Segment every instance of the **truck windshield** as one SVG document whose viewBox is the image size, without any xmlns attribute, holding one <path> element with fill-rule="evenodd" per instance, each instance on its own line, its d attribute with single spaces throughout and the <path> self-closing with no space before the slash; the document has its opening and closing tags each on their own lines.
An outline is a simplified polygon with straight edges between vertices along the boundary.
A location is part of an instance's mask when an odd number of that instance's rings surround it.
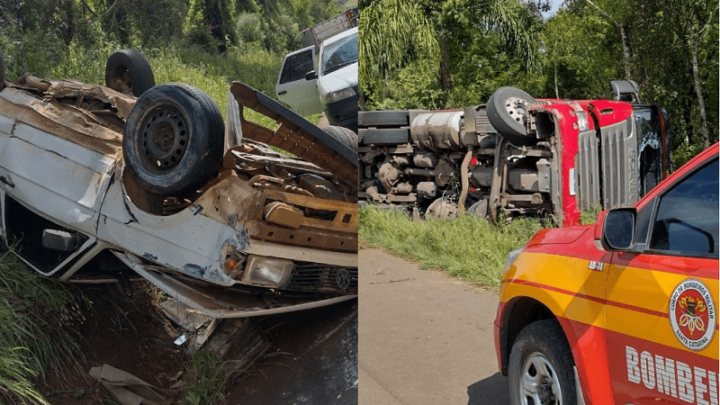
<svg viewBox="0 0 720 405">
<path fill-rule="evenodd" d="M 321 70 L 323 75 L 339 69 L 350 64 L 357 63 L 358 59 L 358 33 L 352 35 L 341 39 L 332 43 L 324 45 L 321 51 Z"/>
<path fill-rule="evenodd" d="M 660 182 L 663 178 L 663 146 L 660 122 L 657 109 L 643 106 L 644 107 L 635 107 L 634 111 L 636 130 L 637 130 L 639 174 L 640 196 L 644 195 Z"/>
</svg>

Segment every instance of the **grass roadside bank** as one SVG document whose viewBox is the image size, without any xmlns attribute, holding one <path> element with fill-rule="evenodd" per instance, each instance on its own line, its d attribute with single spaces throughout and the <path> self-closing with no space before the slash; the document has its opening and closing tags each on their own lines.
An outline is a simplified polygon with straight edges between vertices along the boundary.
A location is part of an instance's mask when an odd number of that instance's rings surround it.
<svg viewBox="0 0 720 405">
<path fill-rule="evenodd" d="M 48 404 L 36 386 L 36 381 L 47 373 L 56 373 L 79 360 L 77 337 L 71 334 L 68 327 L 73 321 L 79 307 L 78 296 L 74 294 L 64 285 L 31 272 L 16 256 L 10 253 L 4 253 L 0 258 L 0 404 L 30 403 L 37 404 Z"/>
<path fill-rule="evenodd" d="M 543 227 L 540 220 L 528 218 L 517 218 L 509 224 L 492 224 L 471 215 L 463 215 L 451 220 L 444 219 L 440 220 L 413 221 L 401 211 L 380 209 L 371 205 L 366 205 L 359 208 L 359 235 L 362 241 L 372 246 L 383 247 L 397 254 L 411 258 L 420 262 L 423 269 L 440 268 L 455 276 L 472 282 L 485 284 L 491 286 L 497 286 L 503 271 L 506 256 L 511 251 L 523 246 L 539 230 Z"/>
</svg>

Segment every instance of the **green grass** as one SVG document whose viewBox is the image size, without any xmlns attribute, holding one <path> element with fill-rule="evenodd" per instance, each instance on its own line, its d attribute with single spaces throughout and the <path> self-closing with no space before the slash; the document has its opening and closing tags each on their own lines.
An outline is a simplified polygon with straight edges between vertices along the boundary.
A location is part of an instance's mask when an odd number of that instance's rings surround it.
<svg viewBox="0 0 720 405">
<path fill-rule="evenodd" d="M 229 380 L 222 370 L 224 364 L 223 360 L 218 358 L 213 352 L 206 348 L 203 348 L 192 355 L 188 369 L 188 377 L 185 388 L 185 401 L 190 405 L 213 405 L 226 402 L 223 391 Z"/>
<path fill-rule="evenodd" d="M 36 274 L 29 269 L 12 254 L 6 253 L 0 257 L 0 404 L 4 398 L 10 403 L 25 403 L 47 404 L 41 393 L 35 388 L 35 382 L 49 372 L 58 374 L 60 370 L 70 365 L 78 354 L 78 343 L 68 332 L 68 326 L 78 309 L 77 298 L 64 285 Z"/>
<path fill-rule="evenodd" d="M 369 245 L 383 247 L 400 255 L 408 257 L 421 263 L 422 268 L 440 268 L 455 276 L 471 281 L 497 287 L 502 274 L 506 256 L 511 251 L 525 245 L 532 235 L 543 227 L 539 219 L 519 218 L 506 225 L 503 220 L 498 224 L 491 224 L 472 215 L 463 215 L 453 219 L 413 221 L 402 212 L 379 209 L 369 204 L 360 208 L 359 234 L 361 239 Z"/>
<path fill-rule="evenodd" d="M 198 45 L 185 45 L 178 43 L 156 48 L 137 48 L 148 60 L 153 70 L 156 83 L 179 82 L 194 86 L 204 91 L 218 104 L 221 113 L 225 118 L 227 105 L 227 95 L 232 81 L 239 81 L 247 84 L 275 99 L 275 84 L 284 56 L 277 55 L 258 47 L 249 47 L 245 49 L 234 48 L 222 55 L 209 51 Z M 68 46 L 66 52 L 58 52 L 49 48 L 46 53 L 35 50 L 32 54 L 22 45 L 18 45 L 7 42 L 0 35 L 0 47 L 5 55 L 6 79 L 13 80 L 26 73 L 42 78 L 51 79 L 75 79 L 86 83 L 105 84 L 104 72 L 107 59 L 114 52 L 122 48 L 119 44 L 100 42 L 91 46 L 73 42 Z M 249 120 L 272 129 L 277 127 L 276 122 L 250 109 L 245 109 L 245 117 Z M 310 120 L 316 123 L 320 116 L 311 116 Z"/>
<path fill-rule="evenodd" d="M 597 219 L 598 215 L 603 211 L 601 205 L 597 205 L 590 209 L 585 209 L 581 211 L 581 216 L 580 221 L 582 225 L 596 224 Z"/>
</svg>

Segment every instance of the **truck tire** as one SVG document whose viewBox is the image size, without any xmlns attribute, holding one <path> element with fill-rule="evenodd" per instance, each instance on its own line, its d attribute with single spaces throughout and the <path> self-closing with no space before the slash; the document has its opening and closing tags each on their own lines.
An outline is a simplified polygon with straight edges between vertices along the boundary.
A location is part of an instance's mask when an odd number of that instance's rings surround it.
<svg viewBox="0 0 720 405">
<path fill-rule="evenodd" d="M 167 196 L 177 196 L 195 191 L 201 187 L 215 175 L 222 160 L 224 137 L 224 126 L 218 107 L 212 99 L 200 90 L 184 84 L 168 83 L 151 88 L 139 98 L 129 114 L 124 132 L 123 145 L 123 153 L 125 161 L 140 186 L 147 191 L 155 194 Z"/>
<path fill-rule="evenodd" d="M 409 126 L 409 111 L 393 111 L 358 111 L 358 121 L 359 126 L 371 127 L 394 126 Z"/>
<path fill-rule="evenodd" d="M 568 343 L 559 324 L 554 320 L 549 319 L 534 322 L 522 329 L 513 344 L 508 365 L 508 385 L 511 405 L 521 405 L 531 403 L 538 405 L 577 405 L 577 398 L 574 374 L 573 370 L 574 362 Z"/>
<path fill-rule="evenodd" d="M 145 57 L 138 51 L 131 49 L 124 49 L 111 54 L 106 64 L 105 77 L 106 86 L 122 93 L 131 93 L 137 97 L 141 96 L 144 92 L 155 86 L 153 71 Z"/>
<path fill-rule="evenodd" d="M 360 143 L 368 145 L 396 145 L 400 144 L 411 143 L 412 141 L 409 128 L 397 128 L 375 129 L 369 129 L 359 128 L 359 135 Z"/>
<path fill-rule="evenodd" d="M 327 126 L 323 125 L 318 127 L 335 139 L 339 141 L 353 150 L 357 151 L 358 145 L 358 138 L 357 134 L 350 129 L 338 126 Z"/>
<path fill-rule="evenodd" d="M 533 144 L 536 140 L 528 135 L 525 126 L 525 120 L 528 115 L 527 106 L 537 101 L 527 93 L 519 89 L 512 87 L 501 87 L 493 93 L 487 103 L 487 113 L 489 121 L 499 134 L 515 145 L 526 146 Z"/>
<path fill-rule="evenodd" d="M 0 89 L 1 91 L 4 87 L 4 58 L 1 48 L 0 50 Z"/>
</svg>

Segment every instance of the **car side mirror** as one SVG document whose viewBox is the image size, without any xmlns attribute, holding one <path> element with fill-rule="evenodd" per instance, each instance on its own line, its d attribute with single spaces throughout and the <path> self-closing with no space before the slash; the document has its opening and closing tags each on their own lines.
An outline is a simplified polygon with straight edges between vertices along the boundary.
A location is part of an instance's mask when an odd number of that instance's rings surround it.
<svg viewBox="0 0 720 405">
<path fill-rule="evenodd" d="M 635 225 L 635 220 L 636 212 L 635 208 L 619 208 L 606 211 L 600 214 L 597 221 L 595 235 L 597 240 L 598 231 L 601 231 L 600 239 L 603 249 L 610 251 L 630 251 L 633 246 Z"/>
<path fill-rule="evenodd" d="M 308 81 L 317 79 L 318 76 L 315 70 L 314 70 L 307 72 L 305 76 L 305 79 Z"/>
</svg>

